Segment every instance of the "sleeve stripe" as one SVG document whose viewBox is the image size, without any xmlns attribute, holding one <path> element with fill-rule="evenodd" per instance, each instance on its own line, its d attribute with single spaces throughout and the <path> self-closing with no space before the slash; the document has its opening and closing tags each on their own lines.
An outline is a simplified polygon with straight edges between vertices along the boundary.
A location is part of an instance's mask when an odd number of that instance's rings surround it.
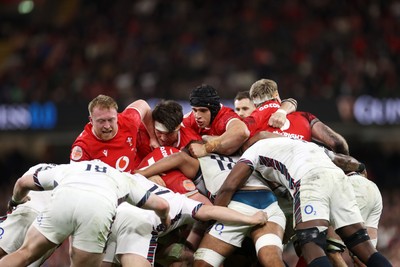
<svg viewBox="0 0 400 267">
<path fill-rule="evenodd" d="M 138 207 L 142 207 L 147 201 L 149 198 L 151 193 L 149 192 L 151 191 L 147 191 L 146 193 L 140 201 L 138 202 L 136 206 Z"/>
</svg>

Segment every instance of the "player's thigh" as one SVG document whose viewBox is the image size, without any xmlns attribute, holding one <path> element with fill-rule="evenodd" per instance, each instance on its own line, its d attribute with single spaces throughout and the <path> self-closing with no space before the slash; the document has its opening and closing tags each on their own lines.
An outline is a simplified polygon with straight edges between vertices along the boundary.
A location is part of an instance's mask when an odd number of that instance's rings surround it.
<svg viewBox="0 0 400 267">
<path fill-rule="evenodd" d="M 38 213 L 34 210 L 30 208 L 21 207 L 12 213 L 7 216 L 7 219 L 0 223 L 0 258 L 3 256 L 2 251 L 6 254 L 12 253 L 13 252 L 20 248 L 23 243 L 26 233 L 32 223 L 35 219 Z"/>
<path fill-rule="evenodd" d="M 120 261 L 122 265 L 123 266 L 127 266 L 146 267 L 150 267 L 152 266 L 150 262 L 145 258 L 139 255 L 131 254 L 124 254 L 120 256 Z"/>
<path fill-rule="evenodd" d="M 48 251 L 55 248 L 58 245 L 50 241 L 40 232 L 33 226 L 31 226 L 28 230 L 26 234 L 25 240 L 20 249 L 20 251 L 24 253 L 28 253 L 34 260 L 36 260 L 42 256 Z"/>
<path fill-rule="evenodd" d="M 72 247 L 71 250 L 71 266 L 74 267 L 79 267 L 96 266 L 100 266 L 102 262 L 103 257 L 103 253 L 92 253 L 84 251 L 74 247 Z"/>
<path fill-rule="evenodd" d="M 258 226 L 254 227 L 253 228 L 251 232 L 251 236 L 254 241 L 257 241 L 258 238 L 264 235 L 268 234 L 272 234 L 277 236 L 282 240 L 284 234 L 284 230 L 281 225 L 278 224 L 273 222 L 267 222 L 266 224 L 262 226 Z"/>
</svg>

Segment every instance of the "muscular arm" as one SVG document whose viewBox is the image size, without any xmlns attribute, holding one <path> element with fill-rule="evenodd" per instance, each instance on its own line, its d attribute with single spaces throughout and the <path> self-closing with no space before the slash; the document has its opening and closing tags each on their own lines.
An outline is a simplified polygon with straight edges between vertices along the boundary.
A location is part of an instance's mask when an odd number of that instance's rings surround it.
<svg viewBox="0 0 400 267">
<path fill-rule="evenodd" d="M 352 157 L 351 156 L 333 152 L 328 150 L 326 150 L 327 153 L 335 165 L 342 169 L 345 172 L 364 172 L 365 170 L 365 165 L 356 159 Z"/>
<path fill-rule="evenodd" d="M 227 177 L 220 189 L 214 201 L 214 204 L 220 206 L 227 206 L 231 200 L 234 193 L 240 188 L 241 188 L 250 176 L 252 172 L 251 168 L 245 163 L 239 162 L 233 168 Z"/>
<path fill-rule="evenodd" d="M 127 108 L 134 108 L 138 110 L 141 115 L 141 117 L 142 121 L 145 126 L 150 137 L 150 144 L 154 149 L 154 147 L 158 147 L 159 145 L 154 132 L 154 125 L 152 117 L 152 113 L 151 108 L 145 100 L 140 99 L 135 101 L 126 107 Z"/>
<path fill-rule="evenodd" d="M 333 151 L 337 153 L 346 154 L 344 155 L 349 155 L 349 148 L 347 143 L 343 136 L 342 136 L 336 132 L 328 126 L 320 121 L 318 121 L 313 125 L 311 130 L 312 132 L 312 139 L 326 145 L 328 147 Z"/>
<path fill-rule="evenodd" d="M 37 191 L 41 189 L 37 187 L 34 182 L 33 176 L 34 175 L 30 174 L 29 175 L 25 175 L 19 178 L 16 182 L 14 186 L 13 193 L 11 200 L 9 202 L 9 206 L 8 208 L 9 210 L 18 205 L 26 202 L 30 200 L 28 193 L 32 190 L 33 190 Z"/>
<path fill-rule="evenodd" d="M 164 199 L 154 194 L 150 194 L 150 196 L 145 203 L 141 208 L 152 210 L 160 217 L 164 225 L 169 226 L 170 224 L 170 220 L 169 213 L 170 207 L 168 202 Z"/>
<path fill-rule="evenodd" d="M 134 172 L 139 173 L 148 178 L 154 175 L 160 174 L 167 171 L 174 169 L 179 169 L 184 175 L 190 179 L 193 179 L 196 175 L 198 171 L 200 166 L 199 161 L 191 156 L 184 152 L 177 152 L 179 153 L 174 153 L 154 163 L 150 166 L 143 170 L 137 170 Z"/>
<path fill-rule="evenodd" d="M 267 218 L 266 214 L 262 212 L 252 216 L 248 216 L 231 209 L 224 207 L 208 205 L 203 205 L 194 216 L 197 219 L 202 221 L 215 220 L 225 223 L 248 224 L 252 225 L 263 224 L 266 222 Z"/>
<path fill-rule="evenodd" d="M 210 153 L 217 153 L 223 155 L 231 155 L 236 152 L 240 148 L 250 135 L 250 132 L 244 122 L 238 119 L 232 119 L 228 124 L 226 130 L 222 135 L 218 136 L 207 136 L 204 144 L 200 143 L 191 143 L 188 147 L 189 152 L 192 156 L 197 158 L 202 157 Z"/>
<path fill-rule="evenodd" d="M 236 152 L 243 144 L 247 139 L 249 137 L 250 133 L 245 123 L 237 119 L 233 119 L 235 120 L 230 121 L 225 132 L 220 136 L 210 140 L 206 142 L 205 146 L 207 153 L 213 152 L 224 155 L 230 155 Z"/>
</svg>

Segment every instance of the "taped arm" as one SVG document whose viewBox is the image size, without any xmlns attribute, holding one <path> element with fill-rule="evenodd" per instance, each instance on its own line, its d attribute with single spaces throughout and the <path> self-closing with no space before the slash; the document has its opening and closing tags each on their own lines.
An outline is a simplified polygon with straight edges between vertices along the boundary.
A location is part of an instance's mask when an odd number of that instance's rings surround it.
<svg viewBox="0 0 400 267">
<path fill-rule="evenodd" d="M 207 153 L 216 153 L 224 155 L 231 155 L 237 151 L 249 137 L 250 133 L 245 123 L 238 119 L 233 119 L 228 123 L 226 131 L 218 137 L 211 139 L 206 142 L 205 147 Z"/>
<path fill-rule="evenodd" d="M 28 174 L 30 175 L 25 175 L 19 178 L 14 185 L 13 194 L 11 198 L 8 203 L 8 209 L 7 207 L 8 212 L 12 212 L 13 208 L 30 200 L 28 193 L 32 190 L 38 191 L 43 189 L 40 188 L 34 183 L 33 174 Z"/>
</svg>

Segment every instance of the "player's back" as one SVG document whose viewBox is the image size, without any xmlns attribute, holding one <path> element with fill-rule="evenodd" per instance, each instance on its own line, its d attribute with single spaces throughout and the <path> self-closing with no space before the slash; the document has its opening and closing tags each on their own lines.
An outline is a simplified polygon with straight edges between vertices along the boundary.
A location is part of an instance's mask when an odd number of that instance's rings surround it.
<svg viewBox="0 0 400 267">
<path fill-rule="evenodd" d="M 241 161 L 244 159 L 249 160 L 264 177 L 272 177 L 286 183 L 289 175 L 295 181 L 302 177 L 319 171 L 323 168 L 329 168 L 338 169 L 326 154 L 324 148 L 313 143 L 309 142 L 282 137 L 271 138 L 258 141 L 243 153 Z"/>
<path fill-rule="evenodd" d="M 84 161 L 67 164 L 58 165 L 53 168 L 41 171 L 38 174 L 40 179 L 38 181 L 43 188 L 54 188 L 54 190 L 58 190 L 60 188 L 73 188 L 77 190 L 89 192 L 94 192 L 114 202 L 119 199 L 125 197 L 128 193 L 130 189 L 130 185 L 131 181 L 125 177 L 122 173 L 103 162 L 99 160 L 93 160 L 91 161 Z"/>
</svg>

